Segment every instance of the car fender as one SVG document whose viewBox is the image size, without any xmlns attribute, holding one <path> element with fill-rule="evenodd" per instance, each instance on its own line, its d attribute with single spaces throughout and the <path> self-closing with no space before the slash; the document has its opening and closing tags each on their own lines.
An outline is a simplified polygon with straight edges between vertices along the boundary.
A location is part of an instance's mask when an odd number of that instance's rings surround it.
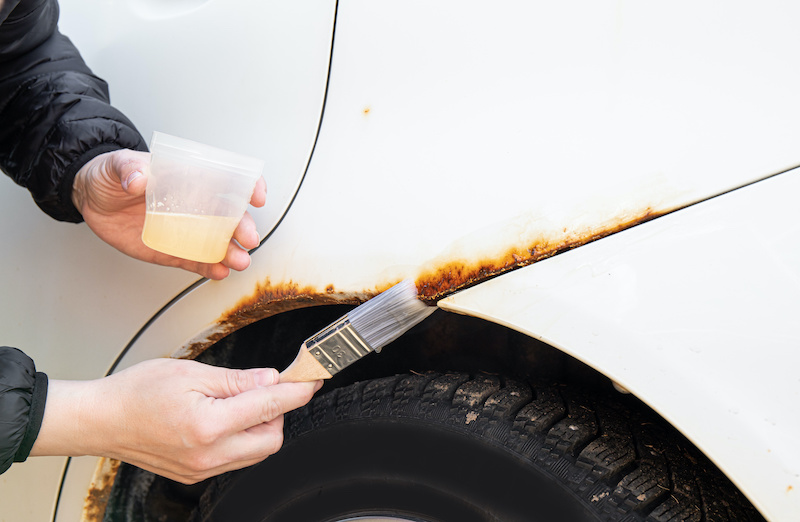
<svg viewBox="0 0 800 522">
<path fill-rule="evenodd" d="M 800 415 L 794 406 L 800 398 L 800 331 L 796 328 L 800 310 L 800 229 L 795 202 L 800 185 L 800 171 L 793 171 L 693 206 L 481 284 L 440 301 L 440 308 L 497 322 L 551 344 L 590 365 L 652 407 L 710 457 L 769 520 L 792 520 L 800 510 L 800 446 L 796 443 L 800 427 Z"/>
</svg>

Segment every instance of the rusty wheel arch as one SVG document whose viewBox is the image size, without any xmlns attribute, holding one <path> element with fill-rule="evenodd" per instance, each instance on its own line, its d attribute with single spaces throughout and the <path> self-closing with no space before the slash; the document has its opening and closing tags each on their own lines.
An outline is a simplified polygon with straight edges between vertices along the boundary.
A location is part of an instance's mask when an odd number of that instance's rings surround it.
<svg viewBox="0 0 800 522">
<path fill-rule="evenodd" d="M 487 320 L 450 313 L 440 310 L 378 354 L 373 353 L 326 382 L 321 393 L 356 382 L 405 372 L 454 371 L 495 374 L 548 383 L 578 383 L 584 387 L 610 388 L 613 384 L 604 375 L 548 344 Z M 290 364 L 304 340 L 354 307 L 393 285 L 395 280 L 360 292 L 342 292 L 331 283 L 321 289 L 292 282 L 275 284 L 268 279 L 258 285 L 252 294 L 221 315 L 212 329 L 173 355 L 214 365 L 241 368 L 269 366 L 281 370 Z M 513 248 L 497 256 L 465 264 L 463 260 L 441 263 L 421 273 L 416 280 L 421 299 L 431 305 L 454 293 L 492 278 L 664 215 L 649 208 L 639 215 L 625 219 L 611 226 L 554 241 L 541 239 L 521 249 Z M 145 490 L 161 482 L 145 471 L 131 472 L 128 465 L 102 460 L 85 501 L 84 514 L 86 520 L 102 520 L 109 506 L 114 520 L 138 520 L 145 505 L 131 506 L 128 492 Z M 112 374 L 127 351 L 144 331 L 178 300 L 205 282 L 202 278 L 186 289 L 157 312 L 131 341 L 109 370 Z M 170 498 L 174 485 L 155 493 L 151 509 L 171 512 L 184 508 Z M 125 476 L 124 484 L 117 479 Z"/>
<path fill-rule="evenodd" d="M 541 382 L 566 384 L 575 383 L 592 388 L 612 388 L 612 383 L 607 377 L 556 348 L 518 332 L 484 319 L 450 313 L 440 310 L 378 354 L 373 353 L 328 381 L 321 393 L 360 381 L 406 372 L 449 371 L 496 374 Z M 173 355 L 214 365 L 241 368 L 269 366 L 281 370 L 290 364 L 304 340 L 354 307 L 392 286 L 397 281 L 390 281 L 360 292 L 341 291 L 332 284 L 319 288 L 292 282 L 274 283 L 267 279 L 258 285 L 253 292 L 219 317 L 214 327 Z M 506 273 L 654 219 L 670 212 L 647 209 L 638 214 L 621 219 L 611 225 L 575 234 L 557 238 L 541 238 L 521 248 L 514 247 L 498 255 L 468 263 L 458 259 L 423 270 L 416 280 L 421 299 L 431 305 L 454 293 Z M 141 483 L 121 487 L 116 480 L 117 469 L 126 470 L 126 465 L 116 466 L 112 464 L 109 471 L 95 476 L 94 483 L 103 485 L 102 495 L 92 494 L 87 498 L 84 513 L 101 519 L 110 495 L 111 509 L 118 510 L 122 521 L 131 506 L 125 506 L 125 489 L 141 488 Z M 175 302 L 206 281 L 200 279 L 163 307 L 140 331 L 144 330 Z M 163 497 L 158 509 L 176 509 L 176 503 Z M 112 373 L 126 352 L 126 348 L 108 372 Z M 130 341 L 129 348 L 137 341 L 138 335 Z M 113 481 L 114 485 L 108 496 L 108 485 Z M 141 480 L 153 481 L 146 473 Z"/>
<path fill-rule="evenodd" d="M 607 392 L 613 388 L 611 382 L 600 373 L 550 345 L 508 328 L 483 319 L 439 310 L 379 353 L 372 353 L 327 381 L 320 394 L 361 381 L 409 372 L 454 371 L 500 375 L 534 382 L 559 385 L 578 384 L 582 387 Z M 289 299 L 279 306 L 283 309 L 260 319 L 240 317 L 246 323 L 193 353 L 194 359 L 208 364 L 238 368 L 269 366 L 282 369 L 293 360 L 301 343 L 309 336 L 350 310 L 361 298 L 342 300 L 337 295 L 324 303 L 306 296 Z M 182 486 L 124 463 L 118 466 L 105 466 L 106 474 L 95 478 L 95 483 L 104 485 L 102 495 L 95 494 L 88 498 L 85 513 L 93 513 L 91 520 L 141 520 L 144 511 L 151 510 L 152 517 L 165 515 L 184 520 L 203 491 L 201 486 Z"/>
</svg>

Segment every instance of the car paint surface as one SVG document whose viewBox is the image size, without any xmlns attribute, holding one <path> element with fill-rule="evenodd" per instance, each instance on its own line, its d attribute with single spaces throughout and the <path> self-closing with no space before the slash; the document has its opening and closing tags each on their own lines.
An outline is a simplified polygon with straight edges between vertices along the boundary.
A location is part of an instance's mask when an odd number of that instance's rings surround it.
<svg viewBox="0 0 800 522">
<path fill-rule="evenodd" d="M 738 43 L 741 25 L 759 23 L 746 8 L 731 12 L 727 21 L 697 15 L 718 25 L 707 26 L 691 21 L 678 38 L 673 25 L 653 36 L 665 23 L 661 12 L 622 11 L 630 20 L 623 25 L 614 5 L 596 6 L 576 19 L 554 5 L 509 3 L 486 12 L 471 4 L 408 4 L 344 2 L 339 6 L 331 74 L 322 128 L 302 188 L 282 224 L 257 253 L 252 267 L 221 284 L 202 285 L 164 313 L 163 324 L 183 326 L 172 336 L 155 324 L 137 342 L 143 358 L 167 353 L 147 339 L 171 339 L 166 345 L 186 347 L 216 334 L 215 328 L 239 305 L 265 289 L 290 287 L 307 289 L 306 294 L 352 299 L 369 295 L 403 277 L 419 275 L 448 263 L 464 264 L 505 255 L 512 246 L 523 251 L 543 240 L 559 246 L 649 214 L 666 212 L 782 170 L 800 160 L 787 134 L 798 133 L 785 111 L 799 109 L 767 96 L 747 97 L 766 81 L 750 72 L 761 63 L 760 53 L 742 51 L 755 42 Z M 442 43 L 441 28 L 454 11 L 467 27 L 482 26 L 498 39 L 454 38 L 460 44 Z M 549 45 L 564 28 L 552 21 L 570 20 L 571 52 L 554 53 Z M 800 85 L 799 75 L 775 66 L 772 80 Z M 786 41 L 762 41 L 763 53 L 788 51 L 792 36 Z M 530 60 L 526 66 L 502 63 L 503 53 Z M 723 124 L 719 118 L 730 109 L 740 125 Z M 699 49 L 709 48 L 720 53 L 711 65 Z M 594 73 L 602 81 L 588 83 L 577 81 Z M 576 94 L 559 91 L 564 85 L 575 85 Z M 689 133 L 682 123 L 706 127 Z M 540 31 L 531 31 L 530 22 L 542 20 Z M 642 118 L 643 106 L 659 115 Z M 679 88 L 692 81 L 697 88 Z M 528 106 L 507 107 L 513 101 Z"/>
<path fill-rule="evenodd" d="M 796 371 L 800 362 L 800 331 L 796 328 L 800 310 L 800 223 L 795 199 L 800 187 L 799 169 L 669 215 L 456 294 L 438 303 L 442 309 L 495 321 L 552 344 L 594 367 L 654 408 L 710 457 L 770 520 L 793 520 L 800 511 L 800 453 L 796 435 L 800 429 L 800 414 L 793 405 L 800 401 L 800 380 Z"/>
<path fill-rule="evenodd" d="M 157 129 L 265 158 L 270 199 L 264 211 L 254 213 L 265 239 L 249 269 L 220 282 L 203 282 L 170 302 L 194 280 L 192 276 L 127 260 L 96 241 L 84 227 L 73 227 L 61 238 L 27 201 L 12 202 L 36 230 L 3 231 L 4 237 L 37 255 L 32 267 L 24 254 L 3 253 L 20 275 L 48 273 L 33 299 L 24 283 L 13 285 L 8 299 L 24 305 L 3 318 L 3 331 L 16 331 L 8 343 L 31 349 L 41 367 L 57 378 L 90 378 L 102 376 L 127 345 L 117 370 L 151 357 L 189 356 L 229 330 L 232 315 L 248 312 L 235 326 L 295 307 L 365 299 L 405 276 L 437 284 L 437 299 L 496 274 L 536 262 L 463 293 L 502 296 L 504 279 L 613 239 L 620 234 L 579 246 L 650 217 L 661 215 L 800 164 L 800 106 L 793 101 L 800 86 L 800 73 L 794 65 L 800 37 L 793 29 L 795 4 L 770 2 L 753 11 L 747 3 L 727 4 L 724 12 L 709 4 L 646 5 L 635 2 L 503 2 L 489 7 L 479 2 L 250 2 L 188 1 L 165 13 L 163 4 L 143 0 L 115 3 L 63 1 L 62 30 L 76 41 L 89 63 L 111 86 L 112 97 L 146 135 Z M 80 511 L 97 459 L 73 459 L 65 479 L 58 520 L 73 520 Z M 522 319 L 487 296 L 485 305 L 462 309 L 531 332 Z M 124 305 L 132 311 L 87 333 L 75 319 Z M 55 478 L 26 493 L 11 487 L 2 492 L 31 504 L 54 494 Z M 626 376 L 624 359 L 607 357 L 594 365 L 613 377 Z M 328 65 L 335 7 L 336 27 L 322 123 L 315 137 Z M 441 267 L 479 267 L 451 285 Z M 676 365 L 692 369 L 696 355 L 676 350 Z M 702 410 L 712 384 L 683 409 Z M 12 471 L 14 484 L 28 480 L 27 464 Z M 667 218 L 657 218 L 632 229 L 641 234 Z M 671 401 L 659 410 L 667 419 L 678 419 Z M 35 329 L 43 306 L 51 328 Z M 632 332 L 619 329 L 620 349 L 634 349 L 623 341 Z M 553 340 L 556 346 L 585 360 L 585 354 Z M 480 272 L 481 263 L 500 266 L 499 272 Z M 682 378 L 709 379 L 716 375 L 685 373 Z M 64 266 L 85 268 L 64 278 Z M 720 314 L 736 310 L 734 302 L 725 302 Z M 104 26 L 124 18 L 124 28 Z M 761 462 L 754 460 L 750 472 L 759 473 Z M 54 460 L 49 477 L 64 464 Z M 3 199 L 21 199 L 20 190 Z"/>
</svg>

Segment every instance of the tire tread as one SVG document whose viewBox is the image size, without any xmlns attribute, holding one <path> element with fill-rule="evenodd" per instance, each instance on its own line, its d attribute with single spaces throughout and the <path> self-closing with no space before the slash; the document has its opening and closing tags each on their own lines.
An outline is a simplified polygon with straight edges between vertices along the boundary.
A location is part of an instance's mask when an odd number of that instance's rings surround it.
<svg viewBox="0 0 800 522">
<path fill-rule="evenodd" d="M 568 488 L 602 520 L 668 522 L 685 521 L 764 520 L 737 489 L 701 454 L 683 438 L 648 412 L 619 405 L 614 400 L 587 394 L 568 386 L 531 384 L 487 374 L 431 373 L 399 375 L 354 384 L 315 398 L 305 407 L 287 414 L 287 441 L 326 424 L 362 418 L 391 417 L 436 424 L 482 438 L 485 442 L 501 447 L 534 466 Z M 205 499 L 198 512 L 214 504 Z M 220 488 L 210 487 L 205 496 L 212 495 Z"/>
</svg>

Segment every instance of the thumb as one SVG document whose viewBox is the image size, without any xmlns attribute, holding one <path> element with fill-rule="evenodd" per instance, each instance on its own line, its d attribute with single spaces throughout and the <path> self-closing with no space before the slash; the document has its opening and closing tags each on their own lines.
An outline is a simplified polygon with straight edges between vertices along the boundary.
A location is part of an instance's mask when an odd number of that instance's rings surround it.
<svg viewBox="0 0 800 522">
<path fill-rule="evenodd" d="M 143 194 L 145 190 L 144 175 L 141 170 L 137 170 L 120 175 L 121 185 L 124 191 L 133 196 L 139 196 Z"/>
<path fill-rule="evenodd" d="M 133 196 L 140 196 L 144 194 L 145 190 L 147 174 L 149 167 L 150 154 L 147 153 L 124 149 L 112 152 L 111 161 L 111 169 L 118 178 L 124 191 Z"/>
<path fill-rule="evenodd" d="M 277 370 L 271 368 L 240 370 L 214 367 L 207 377 L 204 381 L 207 395 L 216 398 L 224 398 L 233 397 L 245 392 L 259 388 L 267 387 L 277 383 L 279 378 Z"/>
</svg>

